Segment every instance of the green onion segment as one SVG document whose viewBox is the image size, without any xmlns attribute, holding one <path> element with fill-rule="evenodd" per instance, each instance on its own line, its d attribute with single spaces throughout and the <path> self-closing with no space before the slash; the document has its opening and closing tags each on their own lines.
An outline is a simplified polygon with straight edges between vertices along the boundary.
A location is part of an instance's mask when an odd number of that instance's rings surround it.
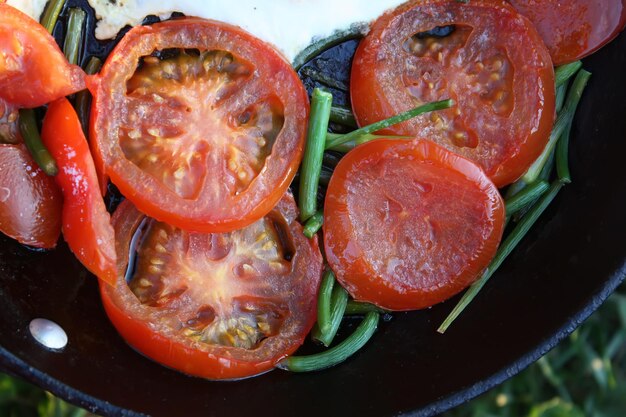
<svg viewBox="0 0 626 417">
<path fill-rule="evenodd" d="M 326 136 L 332 103 L 332 95 L 319 89 L 314 89 L 311 101 L 311 109 L 306 146 L 300 173 L 299 201 L 300 217 L 301 221 L 306 221 L 317 212 L 317 193 L 322 165 Z"/>
</svg>

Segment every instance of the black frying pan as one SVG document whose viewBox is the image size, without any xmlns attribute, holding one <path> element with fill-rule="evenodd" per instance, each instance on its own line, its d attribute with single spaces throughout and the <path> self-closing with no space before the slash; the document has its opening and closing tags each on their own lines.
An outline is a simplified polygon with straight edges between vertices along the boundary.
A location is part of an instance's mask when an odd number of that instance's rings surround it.
<svg viewBox="0 0 626 417">
<path fill-rule="evenodd" d="M 519 372 L 568 335 L 606 299 L 626 275 L 626 170 L 623 163 L 626 152 L 626 34 L 584 62 L 585 67 L 594 74 L 576 117 L 571 152 L 574 183 L 566 187 L 518 248 L 449 331 L 442 337 L 435 330 L 458 299 L 422 312 L 395 314 L 392 320 L 382 324 L 370 343 L 357 355 L 336 368 L 312 374 L 290 374 L 280 370 L 239 382 L 213 382 L 187 377 L 152 362 L 129 348 L 109 324 L 100 304 L 96 282 L 78 263 L 63 244 L 52 253 L 33 252 L 0 235 L 0 368 L 34 382 L 57 395 L 99 414 L 114 416 L 232 416 L 266 414 L 277 416 L 362 415 L 385 416 L 400 415 L 431 416 L 470 399 Z M 38 316 L 58 322 L 69 334 L 69 345 L 61 353 L 44 350 L 29 334 L 28 323 Z M 347 74 L 347 58 L 354 45 L 349 43 L 327 53 L 324 60 L 312 63 L 326 71 Z M 89 38 L 87 53 L 103 55 L 113 43 L 100 44 Z M 349 323 L 344 332 L 350 332 L 355 323 Z M 85 3 L 78 0 L 69 0 L 70 5 Z M 93 15 L 88 24 L 93 31 Z"/>
</svg>

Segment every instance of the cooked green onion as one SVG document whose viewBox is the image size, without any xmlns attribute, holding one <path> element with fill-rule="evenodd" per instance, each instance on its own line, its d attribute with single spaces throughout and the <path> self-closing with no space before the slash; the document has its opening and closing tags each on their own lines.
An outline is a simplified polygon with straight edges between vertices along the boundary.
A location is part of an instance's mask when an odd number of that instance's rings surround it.
<svg viewBox="0 0 626 417">
<path fill-rule="evenodd" d="M 557 144 L 556 149 L 556 160 L 557 174 L 560 181 L 566 184 L 572 183 L 571 176 L 569 165 L 569 142 L 571 134 L 572 129 L 573 121 L 570 121 L 567 126 Z"/>
<path fill-rule="evenodd" d="M 550 186 L 547 181 L 539 181 L 528 186 L 511 198 L 506 200 L 506 215 L 509 217 L 526 207 L 535 201 L 548 190 Z"/>
<path fill-rule="evenodd" d="M 438 333 L 444 333 L 455 320 L 472 301 L 495 272 L 528 232 L 548 206 L 554 199 L 564 185 L 559 181 L 554 181 L 550 188 L 520 221 L 502 243 L 498 249 L 494 258 L 479 280 L 472 284 L 452 311 L 438 329 Z"/>
<path fill-rule="evenodd" d="M 59 15 L 65 3 L 65 0 L 50 0 L 47 5 L 43 14 L 40 21 L 41 25 L 51 34 L 53 33 L 55 27 L 58 20 Z"/>
<path fill-rule="evenodd" d="M 65 38 L 63 50 L 66 57 L 70 63 L 75 65 L 77 64 L 82 42 L 83 25 L 84 25 L 86 14 L 81 8 L 71 8 L 69 11 L 67 34 Z"/>
<path fill-rule="evenodd" d="M 556 143 L 563 133 L 567 126 L 573 118 L 585 87 L 591 74 L 584 70 L 580 70 L 573 83 L 567 98 L 563 109 L 558 116 L 548 142 L 543 152 L 537 160 L 536 160 L 523 177 L 524 181 L 531 183 L 537 179 L 555 147 Z"/>
<path fill-rule="evenodd" d="M 519 179 L 519 180 L 510 185 L 507 189 L 505 195 L 504 193 L 505 200 L 513 197 L 524 189 L 527 185 L 522 179 Z"/>
<path fill-rule="evenodd" d="M 306 356 L 292 356 L 285 359 L 277 365 L 278 368 L 295 372 L 308 372 L 322 370 L 336 365 L 344 361 L 355 353 L 367 343 L 374 333 L 377 327 L 379 319 L 379 314 L 375 312 L 368 312 L 365 317 L 358 327 L 350 336 L 334 347 L 320 353 Z"/>
<path fill-rule="evenodd" d="M 555 160 L 555 154 L 554 150 L 553 150 L 546 161 L 545 164 L 536 181 L 550 181 L 553 171 Z"/>
<path fill-rule="evenodd" d="M 353 149 L 357 146 L 370 141 L 379 139 L 383 138 L 396 139 L 401 139 L 412 140 L 416 138 L 413 136 L 406 136 L 384 135 L 368 134 L 362 135 L 358 137 L 354 140 L 337 145 L 328 145 L 331 141 L 335 141 L 340 139 L 345 135 L 334 133 L 328 133 L 326 138 L 327 144 L 326 150 L 334 151 L 344 153 L 346 153 Z"/>
<path fill-rule="evenodd" d="M 301 169 L 299 189 L 299 197 L 300 219 L 304 222 L 314 215 L 317 210 L 317 193 L 323 158 L 326 136 L 329 120 L 330 110 L 332 103 L 332 95 L 317 88 L 313 91 L 311 103 L 311 111 L 308 129 L 307 141 Z"/>
<path fill-rule="evenodd" d="M 573 117 L 569 119 L 569 120 L 556 146 L 556 158 L 557 174 L 560 181 L 566 184 L 571 183 L 571 175 L 569 167 L 569 144 L 573 122 Z M 582 69 L 577 76 L 576 80 L 574 82 L 574 86 L 576 86 L 576 82 L 583 83 L 581 90 L 583 89 L 592 74 Z"/>
<path fill-rule="evenodd" d="M 327 326 L 323 329 L 320 325 L 312 330 L 312 338 L 320 342 L 326 347 L 330 346 L 337 332 L 343 318 L 348 300 L 349 297 L 347 291 L 340 285 L 336 283 L 332 291 L 331 303 L 330 320 Z"/>
<path fill-rule="evenodd" d="M 58 173 L 58 168 L 56 162 L 42 142 L 36 122 L 34 112 L 32 109 L 23 109 L 19 111 L 19 124 L 22 137 L 26 146 L 37 165 L 48 175 L 53 176 Z"/>
<path fill-rule="evenodd" d="M 341 91 L 347 92 L 350 90 L 346 84 L 311 67 L 305 67 L 301 69 L 301 73 L 306 76 L 315 81 L 328 87 L 334 88 Z"/>
<path fill-rule="evenodd" d="M 336 106 L 332 106 L 330 114 L 330 121 L 347 127 L 353 128 L 357 128 L 358 126 L 354 115 L 350 109 Z"/>
<path fill-rule="evenodd" d="M 559 86 L 556 90 L 555 105 L 555 109 L 557 114 L 561 111 L 564 103 L 567 92 L 567 84 L 566 84 Z"/>
<path fill-rule="evenodd" d="M 389 312 L 373 304 L 351 300 L 349 300 L 345 310 L 344 315 L 361 315 L 366 314 L 370 312 L 375 312 L 383 314 Z"/>
<path fill-rule="evenodd" d="M 311 217 L 309 219 L 304 226 L 303 233 L 307 238 L 311 238 L 319 231 L 323 224 L 323 214 L 320 210 Z"/>
<path fill-rule="evenodd" d="M 357 144 L 361 137 L 403 122 L 422 114 L 425 113 L 449 108 L 454 105 L 454 101 L 450 99 L 434 102 L 423 105 L 389 118 L 361 128 L 347 134 L 326 141 L 326 149 L 331 150 L 336 150 L 336 147 L 350 142 L 354 142 Z"/>
<path fill-rule="evenodd" d="M 334 273 L 330 270 L 326 270 L 324 273 L 318 294 L 317 315 L 317 320 L 316 327 L 322 332 L 326 332 L 330 329 L 331 323 L 331 299 L 334 287 L 336 283 Z"/>
<path fill-rule="evenodd" d="M 84 132 L 87 137 L 88 134 L 88 130 L 90 114 L 91 96 L 89 90 L 86 89 L 75 94 L 75 107 Z M 96 57 L 91 57 L 85 68 L 85 72 L 90 75 L 97 73 L 100 69 L 102 65 L 102 61 Z"/>
<path fill-rule="evenodd" d="M 557 88 L 564 84 L 582 68 L 582 61 L 576 61 L 571 63 L 557 67 L 555 71 L 555 82 Z"/>
</svg>

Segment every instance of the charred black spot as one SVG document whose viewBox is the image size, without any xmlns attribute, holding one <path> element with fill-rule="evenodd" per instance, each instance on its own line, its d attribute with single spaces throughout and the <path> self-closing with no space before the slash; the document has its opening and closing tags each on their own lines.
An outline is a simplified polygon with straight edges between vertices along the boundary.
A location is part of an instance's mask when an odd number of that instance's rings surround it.
<svg viewBox="0 0 626 417">
<path fill-rule="evenodd" d="M 177 48 L 168 48 L 161 50 L 157 50 L 152 53 L 152 56 L 154 56 L 162 60 L 170 59 L 178 57 L 181 53 L 181 49 Z"/>
<path fill-rule="evenodd" d="M 296 251 L 292 241 L 288 226 L 283 218 L 278 216 L 271 212 L 268 216 L 269 223 L 274 230 L 277 241 L 277 245 L 279 245 L 280 251 L 284 259 L 289 262 L 292 260 L 294 255 Z"/>
<path fill-rule="evenodd" d="M 417 39 L 438 38 L 444 38 L 450 36 L 457 28 L 453 25 L 446 26 L 438 26 L 434 28 L 427 31 L 417 33 L 413 37 Z"/>
</svg>

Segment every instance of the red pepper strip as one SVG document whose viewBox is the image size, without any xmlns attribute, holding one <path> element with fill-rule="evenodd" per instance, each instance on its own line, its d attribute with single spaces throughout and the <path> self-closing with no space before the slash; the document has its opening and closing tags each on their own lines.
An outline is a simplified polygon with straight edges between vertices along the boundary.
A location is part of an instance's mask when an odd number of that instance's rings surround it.
<svg viewBox="0 0 626 417">
<path fill-rule="evenodd" d="M 107 283 L 114 285 L 117 277 L 115 243 L 115 234 L 110 222 L 110 217 L 100 193 L 94 162 L 91 155 L 78 118 L 73 108 L 66 98 L 62 98 L 50 104 L 43 123 L 42 140 L 56 161 L 60 172 L 55 178 L 62 191 L 64 198 L 62 214 L 62 229 L 63 235 L 71 250 L 88 270 Z"/>
</svg>

